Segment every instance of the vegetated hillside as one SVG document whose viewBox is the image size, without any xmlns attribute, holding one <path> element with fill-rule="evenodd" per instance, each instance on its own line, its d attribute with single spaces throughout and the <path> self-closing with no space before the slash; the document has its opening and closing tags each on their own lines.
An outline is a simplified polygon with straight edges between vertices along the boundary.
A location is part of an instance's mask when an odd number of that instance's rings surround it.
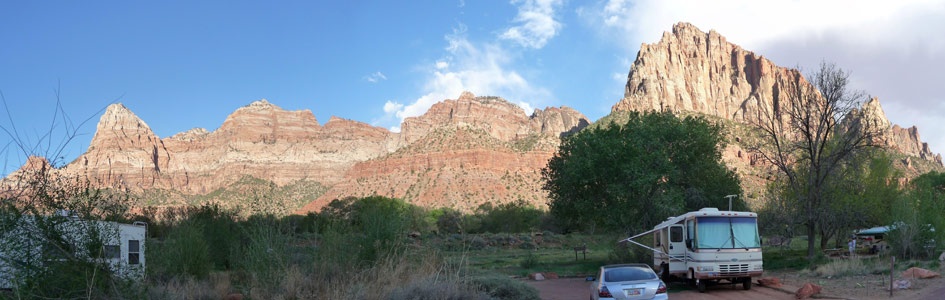
<svg viewBox="0 0 945 300">
<path fill-rule="evenodd" d="M 144 207 L 157 209 L 189 206 L 216 205 L 229 211 L 235 211 L 243 215 L 260 214 L 287 215 L 306 204 L 312 202 L 327 191 L 328 187 L 314 181 L 301 180 L 280 186 L 270 181 L 246 175 L 235 182 L 205 194 L 187 194 L 176 190 L 160 189 L 148 189 L 133 194 L 132 198 L 135 202 L 136 207 Z"/>
<path fill-rule="evenodd" d="M 72 162 L 53 171 L 56 175 L 88 181 L 92 186 L 132 192 L 138 206 L 173 206 L 217 203 L 223 206 L 259 210 L 253 203 L 264 201 L 280 203 L 279 213 L 295 211 L 307 203 L 324 203 L 314 200 L 331 187 L 330 197 L 342 197 L 379 194 L 410 199 L 427 206 L 470 208 L 488 201 L 505 202 L 521 199 L 542 206 L 545 196 L 538 182 L 538 174 L 563 135 L 578 131 L 589 123 L 582 114 L 568 107 L 537 109 L 529 116 L 516 105 L 498 97 L 477 97 L 466 91 L 458 99 L 441 101 L 422 116 L 408 118 L 401 124 L 402 132 L 396 133 L 360 122 L 333 117 L 325 124 L 319 124 L 310 110 L 287 111 L 265 100 L 256 101 L 233 112 L 219 128 L 213 131 L 197 128 L 165 138 L 157 137 L 147 124 L 122 104 L 112 104 L 102 116 L 88 150 Z M 438 177 L 421 177 L 401 190 L 401 170 L 429 173 Z M 26 169 L 48 166 L 44 159 L 35 157 L 22 167 Z M 4 180 L 6 188 L 15 188 L 16 172 Z M 405 167 L 382 169 L 392 165 Z"/>
<path fill-rule="evenodd" d="M 809 84 L 798 70 L 778 66 L 762 56 L 735 45 L 713 30 L 707 33 L 688 23 L 678 23 L 656 43 L 642 45 L 628 76 L 624 98 L 614 105 L 611 114 L 595 123 L 602 124 L 626 119 L 625 112 L 654 110 L 669 111 L 682 115 L 701 115 L 725 124 L 728 131 L 729 144 L 723 151 L 723 160 L 740 174 L 750 204 L 756 204 L 765 184 L 771 180 L 776 172 L 760 158 L 744 150 L 749 143 L 758 137 L 752 125 L 758 120 L 760 108 L 783 111 L 787 101 L 783 101 L 790 90 Z M 920 141 L 917 127 L 905 129 L 888 122 L 877 97 L 873 98 L 851 115 L 887 128 L 882 138 L 877 142 L 889 152 L 897 165 L 908 178 L 931 170 L 943 170 L 941 154 L 932 153 L 927 144 Z"/>
</svg>

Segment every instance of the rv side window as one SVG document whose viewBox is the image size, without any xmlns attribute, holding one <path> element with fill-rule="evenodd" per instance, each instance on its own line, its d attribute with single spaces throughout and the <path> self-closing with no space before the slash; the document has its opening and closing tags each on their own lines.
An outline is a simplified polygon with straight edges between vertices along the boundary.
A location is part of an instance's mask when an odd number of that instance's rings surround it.
<svg viewBox="0 0 945 300">
<path fill-rule="evenodd" d="M 128 240 L 128 263 L 131 265 L 135 265 L 139 264 L 140 249 L 139 240 Z"/>
<path fill-rule="evenodd" d="M 682 227 L 680 226 L 674 226 L 670 228 L 670 241 L 674 243 L 683 242 L 683 236 Z"/>
<path fill-rule="evenodd" d="M 121 251 L 120 250 L 120 246 L 118 245 L 105 245 L 104 248 L 104 257 L 107 259 L 116 259 L 120 258 Z"/>
</svg>

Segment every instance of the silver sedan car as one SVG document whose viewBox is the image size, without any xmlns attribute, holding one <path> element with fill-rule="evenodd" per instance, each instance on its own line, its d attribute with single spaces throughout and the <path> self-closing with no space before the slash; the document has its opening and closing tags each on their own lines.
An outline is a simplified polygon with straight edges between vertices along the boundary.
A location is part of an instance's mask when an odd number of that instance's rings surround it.
<svg viewBox="0 0 945 300">
<path fill-rule="evenodd" d="M 606 265 L 601 267 L 597 277 L 589 277 L 588 280 L 591 281 L 590 292 L 590 300 L 619 299 L 668 299 L 667 287 L 650 267 L 644 264 L 618 264 L 616 265 Z"/>
</svg>

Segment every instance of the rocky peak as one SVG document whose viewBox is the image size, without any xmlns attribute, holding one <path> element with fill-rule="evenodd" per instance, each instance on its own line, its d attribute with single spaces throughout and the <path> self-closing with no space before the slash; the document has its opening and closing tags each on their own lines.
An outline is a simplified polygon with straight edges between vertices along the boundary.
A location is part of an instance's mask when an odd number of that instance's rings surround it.
<svg viewBox="0 0 945 300">
<path fill-rule="evenodd" d="M 90 145 L 91 148 L 97 145 L 132 143 L 130 144 L 149 143 L 158 138 L 146 123 L 122 104 L 116 103 L 108 106 L 105 112 L 100 119 Z M 119 142 L 120 139 L 125 142 Z"/>
<path fill-rule="evenodd" d="M 198 138 L 203 137 L 211 133 L 207 129 L 196 127 L 189 130 L 174 135 L 169 138 L 173 140 L 188 141 L 194 140 Z"/>
<path fill-rule="evenodd" d="M 730 42 L 713 30 L 706 33 L 690 23 L 676 23 L 670 32 L 665 32 L 658 43 L 642 45 L 628 75 L 624 98 L 612 107 L 612 111 L 649 111 L 694 112 L 749 124 L 757 122 L 762 108 L 767 111 L 784 111 L 788 102 L 785 97 L 800 86 L 810 85 L 797 70 L 778 66 L 769 60 Z M 888 148 L 895 149 L 903 153 L 935 161 L 937 157 L 918 138 L 918 131 L 914 128 L 906 130 L 890 124 L 877 98 L 873 98 L 852 114 L 879 128 L 889 128 L 885 138 Z"/>
<path fill-rule="evenodd" d="M 435 104 L 423 115 L 405 119 L 401 126 L 402 130 L 400 137 L 403 144 L 411 143 L 437 128 L 448 126 L 465 126 L 482 129 L 491 136 L 502 141 L 512 141 L 529 135 L 540 134 L 558 136 L 564 133 L 578 130 L 589 123 L 584 115 L 572 109 L 564 107 L 546 109 L 547 111 L 537 110 L 530 116 L 526 116 L 521 107 L 500 97 L 488 96 L 476 96 L 469 92 L 464 92 L 455 100 L 448 99 Z"/>
<path fill-rule="evenodd" d="M 270 103 L 266 100 L 262 99 L 241 107 L 228 116 L 220 128 L 221 133 L 236 139 L 250 141 L 271 141 L 280 137 L 297 138 L 305 137 L 314 135 L 321 127 L 310 110 L 287 111 L 278 106 Z"/>
<path fill-rule="evenodd" d="M 535 109 L 530 118 L 532 130 L 543 134 L 555 136 L 562 136 L 574 133 L 582 129 L 590 124 L 587 118 L 581 113 L 569 107 L 563 106 L 558 107 L 547 107 L 543 110 Z"/>
<path fill-rule="evenodd" d="M 891 122 L 887 118 L 878 98 L 873 96 L 870 100 L 864 103 L 860 111 L 861 117 L 863 122 L 867 122 L 873 128 L 887 129 L 891 126 Z"/>
</svg>

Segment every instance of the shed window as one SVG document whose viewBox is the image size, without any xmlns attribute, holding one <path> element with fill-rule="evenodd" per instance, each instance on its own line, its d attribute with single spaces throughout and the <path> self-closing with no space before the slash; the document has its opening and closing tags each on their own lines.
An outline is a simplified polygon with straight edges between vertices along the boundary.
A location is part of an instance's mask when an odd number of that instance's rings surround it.
<svg viewBox="0 0 945 300">
<path fill-rule="evenodd" d="M 140 263 L 140 247 L 139 240 L 129 240 L 128 245 L 128 263 L 131 265 L 136 265 Z"/>
<path fill-rule="evenodd" d="M 104 248 L 104 257 L 107 259 L 116 259 L 120 258 L 121 251 L 120 250 L 120 246 L 118 245 L 105 245 Z"/>
</svg>

